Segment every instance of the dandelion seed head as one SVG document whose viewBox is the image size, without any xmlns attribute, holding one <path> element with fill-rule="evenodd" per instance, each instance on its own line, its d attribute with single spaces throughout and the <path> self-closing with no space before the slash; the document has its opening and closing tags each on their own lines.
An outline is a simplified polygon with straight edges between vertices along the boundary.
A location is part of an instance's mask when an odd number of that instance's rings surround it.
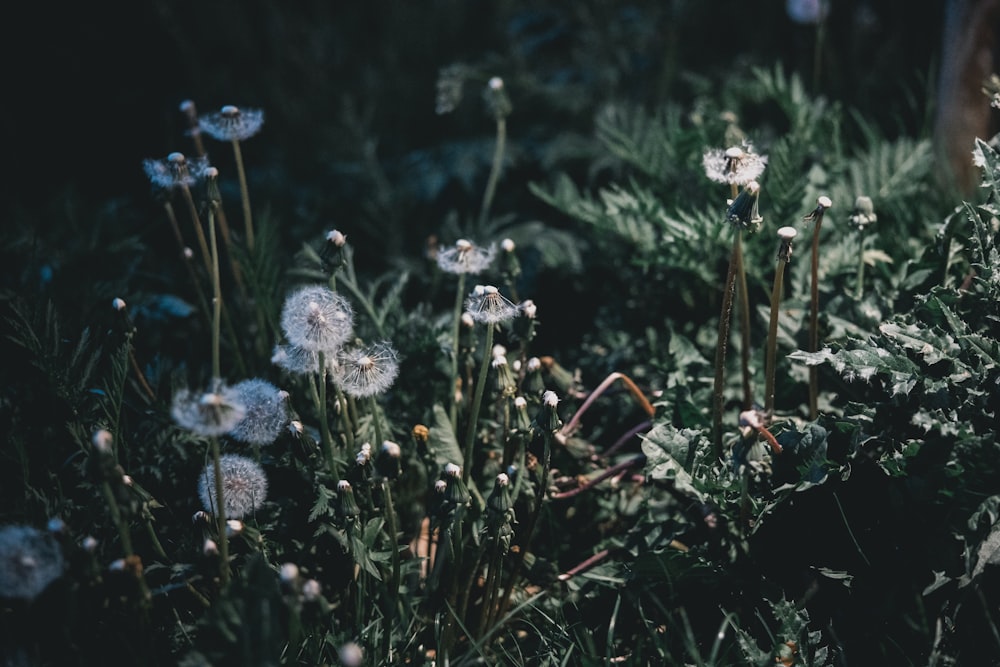
<svg viewBox="0 0 1000 667">
<path fill-rule="evenodd" d="M 268 480 L 262 468 L 253 460 L 247 457 L 233 454 L 220 456 L 220 464 L 223 497 L 222 510 L 227 518 L 238 519 L 246 516 L 259 509 L 267 496 Z M 216 496 L 216 487 L 213 463 L 208 463 L 199 478 L 198 492 L 204 507 L 207 511 L 218 514 L 219 506 Z"/>
<path fill-rule="evenodd" d="M 167 189 L 178 187 L 190 187 L 196 184 L 204 175 L 205 171 L 209 166 L 208 159 L 204 157 L 193 157 L 189 158 L 177 151 L 168 155 L 166 159 L 144 159 L 143 164 L 144 171 L 153 185 L 160 188 Z"/>
<path fill-rule="evenodd" d="M 454 247 L 439 251 L 436 260 L 439 267 L 442 271 L 453 274 L 477 274 L 488 268 L 494 259 L 496 250 L 494 245 L 485 248 L 477 245 L 465 239 L 459 239 Z"/>
<path fill-rule="evenodd" d="M 14 525 L 0 526 L 0 598 L 32 600 L 44 591 L 51 583 L 62 575 L 64 567 L 64 558 L 58 543 L 52 535 L 30 526 Z"/>
<path fill-rule="evenodd" d="M 217 381 L 213 390 L 202 392 L 193 392 L 186 388 L 180 390 L 175 394 L 172 404 L 171 414 L 178 425 L 198 435 L 207 437 L 223 435 L 231 431 L 244 416 L 245 409 L 236 392 L 230 387 Z"/>
<path fill-rule="evenodd" d="M 751 144 L 745 142 L 741 148 L 736 146 L 725 149 L 710 149 L 704 153 L 702 163 L 706 176 L 711 180 L 718 183 L 742 185 L 760 178 L 767 164 L 767 156 L 755 154 Z"/>
<path fill-rule="evenodd" d="M 326 287 L 318 285 L 312 285 L 299 288 L 290 294 L 285 300 L 282 312 L 281 325 L 286 337 L 290 343 L 309 351 L 332 353 L 342 346 L 353 334 L 353 311 L 347 299 Z"/>
<path fill-rule="evenodd" d="M 490 324 L 500 323 L 514 318 L 518 313 L 518 308 L 501 294 L 495 286 L 487 285 L 476 285 L 472 292 L 465 302 L 465 308 L 474 321 Z"/>
<path fill-rule="evenodd" d="M 398 354 L 389 343 L 383 341 L 366 347 L 342 349 L 338 355 L 337 365 L 333 378 L 335 383 L 348 395 L 356 397 L 372 396 L 384 393 L 394 383 L 399 371 Z"/>
<path fill-rule="evenodd" d="M 271 363 L 294 375 L 304 375 L 318 373 L 318 353 L 293 345 L 279 345 L 275 346 L 271 359 Z M 331 375 L 336 367 L 336 355 L 330 354 L 325 359 L 327 373 Z"/>
<path fill-rule="evenodd" d="M 264 112 L 259 109 L 241 108 L 231 105 L 225 105 L 219 111 L 202 116 L 198 121 L 200 129 L 216 139 L 222 141 L 242 141 L 256 135 L 260 130 L 264 121 Z"/>
<path fill-rule="evenodd" d="M 280 436 L 288 420 L 288 413 L 286 401 L 288 394 L 279 390 L 273 384 L 258 378 L 243 381 L 233 386 L 240 402 L 244 407 L 244 416 L 234 427 L 229 434 L 236 439 L 249 444 L 262 446 L 271 444 Z"/>
</svg>

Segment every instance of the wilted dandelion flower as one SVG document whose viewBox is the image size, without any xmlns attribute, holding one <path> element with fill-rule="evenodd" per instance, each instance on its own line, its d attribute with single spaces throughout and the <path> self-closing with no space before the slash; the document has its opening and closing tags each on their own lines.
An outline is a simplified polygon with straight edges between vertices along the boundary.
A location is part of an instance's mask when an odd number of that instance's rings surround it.
<svg viewBox="0 0 1000 667">
<path fill-rule="evenodd" d="M 199 118 L 199 125 L 202 130 L 214 138 L 221 141 L 244 140 L 253 136 L 259 132 L 264 122 L 264 112 L 259 109 L 243 109 L 230 105 L 225 105 L 220 111 L 208 114 Z"/>
<path fill-rule="evenodd" d="M 735 226 L 753 233 L 759 228 L 763 220 L 759 213 L 759 197 L 760 187 L 756 181 L 750 181 L 727 209 L 727 220 Z"/>
<path fill-rule="evenodd" d="M 289 418 L 286 402 L 287 394 L 265 380 L 256 378 L 243 381 L 232 386 L 246 410 L 243 417 L 230 432 L 230 435 L 238 440 L 254 445 L 267 445 L 272 443 L 279 437 Z"/>
<path fill-rule="evenodd" d="M 63 555 L 57 542 L 52 535 L 30 526 L 9 525 L 0 528 L 0 598 L 32 600 L 43 592 L 48 585 L 62 574 L 64 566 Z"/>
<path fill-rule="evenodd" d="M 252 459 L 238 455 L 228 454 L 220 457 L 220 464 L 223 493 L 223 511 L 227 518 L 241 518 L 257 510 L 266 498 L 268 482 L 263 469 Z M 215 513 L 218 507 L 213 463 L 208 463 L 199 478 L 198 489 L 199 496 L 206 510 Z"/>
<path fill-rule="evenodd" d="M 766 167 L 767 156 L 759 155 L 753 152 L 752 146 L 744 141 L 743 147 L 731 147 L 727 149 L 709 149 L 703 156 L 703 166 L 706 176 L 712 181 L 726 184 L 745 185 L 750 182 L 758 180 Z"/>
<path fill-rule="evenodd" d="M 286 298 L 282 311 L 281 326 L 289 342 L 308 351 L 319 352 L 334 352 L 344 344 L 353 334 L 353 312 L 346 298 L 324 286 L 313 285 L 299 288 Z"/>
<path fill-rule="evenodd" d="M 380 342 L 366 347 L 344 349 L 339 353 L 337 367 L 334 374 L 334 382 L 348 395 L 356 397 L 372 396 L 383 393 L 392 385 L 398 374 L 399 368 L 397 351 L 387 342 Z"/>
<path fill-rule="evenodd" d="M 871 198 L 867 196 L 861 195 L 856 198 L 853 210 L 849 218 L 852 224 L 860 230 L 877 221 L 877 215 L 874 210 L 874 206 Z"/>
<path fill-rule="evenodd" d="M 205 436 L 217 436 L 225 434 L 232 430 L 244 416 L 245 408 L 234 389 L 217 380 L 212 390 L 203 392 L 193 392 L 186 388 L 180 390 L 175 394 L 172 404 L 171 414 L 178 425 L 198 435 Z"/>
<path fill-rule="evenodd" d="M 519 311 L 517 306 L 500 294 L 498 288 L 488 285 L 476 285 L 472 292 L 467 299 L 465 305 L 466 310 L 475 321 L 491 324 L 507 321 L 516 317 Z"/>
<path fill-rule="evenodd" d="M 175 152 L 168 155 L 166 159 L 144 159 L 143 164 L 144 171 L 154 186 L 168 189 L 183 186 L 191 187 L 204 176 L 205 171 L 210 167 L 207 157 L 187 157 L 181 153 Z"/>
<path fill-rule="evenodd" d="M 437 264 L 442 271 L 454 274 L 477 274 L 489 267 L 495 257 L 495 246 L 491 245 L 487 248 L 476 245 L 470 241 L 459 238 L 454 247 L 439 251 L 437 255 Z"/>
</svg>

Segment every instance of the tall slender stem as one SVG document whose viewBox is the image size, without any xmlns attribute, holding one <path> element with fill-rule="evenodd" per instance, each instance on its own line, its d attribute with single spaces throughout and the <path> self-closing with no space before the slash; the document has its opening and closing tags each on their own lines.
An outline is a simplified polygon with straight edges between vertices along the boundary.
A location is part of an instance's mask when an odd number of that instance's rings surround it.
<svg viewBox="0 0 1000 667">
<path fill-rule="evenodd" d="M 819 245 L 820 228 L 822 223 L 822 214 L 816 218 L 812 245 L 811 268 L 811 303 L 809 341 L 809 352 L 818 352 L 818 315 L 819 303 L 818 280 Z M 818 367 L 814 365 L 809 367 L 809 418 L 814 421 L 818 415 Z"/>
<path fill-rule="evenodd" d="M 779 307 L 782 293 L 783 275 L 785 263 L 780 257 L 776 266 L 776 270 L 771 297 L 771 307 L 769 329 L 767 341 L 765 371 L 765 412 L 769 414 L 773 411 L 775 390 L 777 330 Z"/>
<path fill-rule="evenodd" d="M 383 478 L 382 487 L 385 505 L 386 528 L 390 538 L 391 554 L 391 577 L 388 588 L 389 602 L 386 611 L 386 618 L 383 642 L 384 650 L 388 656 L 391 643 L 391 635 L 398 604 L 400 577 L 400 562 L 396 518 L 389 480 Z"/>
<path fill-rule="evenodd" d="M 333 479 L 339 479 L 340 474 L 336 461 L 333 440 L 330 432 L 327 411 L 327 376 L 326 357 L 323 351 L 317 352 L 318 364 L 319 385 L 318 389 L 320 430 L 322 440 L 328 459 L 328 466 Z"/>
<path fill-rule="evenodd" d="M 180 187 L 188 207 L 190 216 L 192 220 L 202 257 L 207 273 L 211 274 L 211 255 L 202 226 L 200 217 L 190 189 L 187 185 L 183 184 Z"/>
<path fill-rule="evenodd" d="M 748 288 L 742 249 L 742 230 L 737 230 L 735 242 L 739 248 L 736 252 L 737 270 L 737 293 L 739 301 L 741 348 L 741 365 L 742 377 L 743 409 L 749 409 L 753 404 L 754 399 L 749 366 L 750 354 L 750 310 Z"/>
<path fill-rule="evenodd" d="M 498 117 L 496 143 L 489 176 L 482 203 L 479 221 L 480 228 L 484 227 L 487 220 L 502 169 L 506 139 L 506 122 L 504 117 Z"/>
<path fill-rule="evenodd" d="M 211 272 L 213 292 L 212 305 L 213 309 L 212 328 L 212 378 L 221 379 L 221 366 L 220 349 L 222 301 L 218 249 L 215 227 L 213 208 L 211 206 L 208 213 L 209 233 L 211 252 Z"/>
<path fill-rule="evenodd" d="M 449 418 L 453 431 L 457 432 L 458 420 L 457 422 L 458 404 L 456 387 L 458 379 L 458 359 L 460 347 L 461 318 L 465 295 L 465 274 L 458 274 L 458 285 L 456 291 L 456 297 L 453 315 L 452 336 L 452 352 L 450 361 L 449 390 Z"/>
<path fill-rule="evenodd" d="M 726 355 L 730 328 L 732 305 L 739 247 L 739 232 L 737 232 L 734 242 L 725 284 L 718 330 L 718 337 L 715 361 L 715 370 L 713 394 L 713 414 L 712 429 L 714 454 L 719 459 L 723 459 L 723 425 L 725 370 Z"/>
<path fill-rule="evenodd" d="M 247 247 L 251 252 L 254 248 L 254 234 L 251 214 L 251 210 L 246 175 L 241 152 L 240 143 L 238 139 L 233 139 L 232 142 L 239 183 L 240 185 Z"/>
<path fill-rule="evenodd" d="M 864 276 L 865 268 L 864 245 L 865 236 L 864 227 L 860 226 L 858 232 L 858 242 L 859 246 L 858 253 L 859 257 L 855 293 L 855 299 L 859 301 L 863 298 L 864 290 Z"/>
<path fill-rule="evenodd" d="M 473 452 L 479 414 L 490 364 L 494 333 L 494 323 L 487 323 L 486 336 L 482 356 L 482 360 L 469 415 L 466 436 L 463 471 L 463 481 L 468 482 L 473 461 Z"/>
<path fill-rule="evenodd" d="M 223 481 L 221 469 L 221 459 L 219 443 L 217 438 L 213 436 L 211 442 L 214 475 L 215 497 L 216 506 L 215 511 L 218 535 L 218 542 L 220 557 L 220 575 L 223 587 L 228 583 L 230 578 L 228 536 L 226 532 L 226 520 Z"/>
</svg>

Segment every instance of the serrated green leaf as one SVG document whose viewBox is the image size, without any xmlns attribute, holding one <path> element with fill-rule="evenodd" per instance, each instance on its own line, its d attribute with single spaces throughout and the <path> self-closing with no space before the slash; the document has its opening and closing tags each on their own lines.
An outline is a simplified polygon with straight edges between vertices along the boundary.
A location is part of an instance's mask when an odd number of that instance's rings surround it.
<svg viewBox="0 0 1000 667">
<path fill-rule="evenodd" d="M 926 327 L 921 327 L 914 324 L 902 325 L 890 322 L 882 324 L 879 329 L 884 335 L 894 340 L 906 349 L 912 350 L 920 354 L 928 365 L 932 365 L 956 355 L 959 350 L 958 346 L 950 335 L 939 336 Z"/>
</svg>

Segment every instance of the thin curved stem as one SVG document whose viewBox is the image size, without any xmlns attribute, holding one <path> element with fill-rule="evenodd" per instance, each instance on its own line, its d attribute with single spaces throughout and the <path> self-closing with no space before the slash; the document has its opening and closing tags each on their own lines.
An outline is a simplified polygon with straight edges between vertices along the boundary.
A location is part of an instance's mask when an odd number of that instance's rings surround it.
<svg viewBox="0 0 1000 667">
<path fill-rule="evenodd" d="M 450 362 L 449 387 L 449 418 L 453 431 L 457 432 L 457 407 L 458 403 L 456 389 L 458 378 L 458 370 L 459 340 L 461 328 L 461 317 L 465 294 L 465 274 L 458 274 L 458 285 L 456 289 L 456 299 L 453 312 L 452 339 L 452 352 Z"/>
<path fill-rule="evenodd" d="M 811 278 L 811 304 L 809 338 L 809 352 L 818 352 L 818 313 L 819 305 L 818 282 L 819 244 L 820 231 L 822 220 L 822 213 L 817 218 L 815 223 L 812 247 Z M 809 418 L 814 421 L 818 415 L 818 367 L 814 365 L 809 367 Z"/>
<path fill-rule="evenodd" d="M 494 324 L 487 323 L 486 337 L 482 355 L 482 360 L 470 412 L 468 416 L 468 425 L 466 435 L 463 471 L 463 481 L 468 482 L 473 461 L 475 439 L 481 405 L 490 365 L 490 360 L 494 334 Z"/>
<path fill-rule="evenodd" d="M 771 297 L 771 305 L 769 327 L 766 352 L 765 375 L 765 412 L 769 414 L 773 412 L 775 397 L 776 355 L 778 315 L 782 292 L 783 274 L 785 266 L 785 261 L 778 259 Z"/>
<path fill-rule="evenodd" d="M 568 436 L 575 432 L 583 415 L 597 398 L 601 395 L 617 380 L 621 380 L 648 416 L 652 417 L 655 413 L 655 409 L 650 403 L 641 390 L 628 376 L 616 371 L 610 374 L 589 394 L 584 402 L 569 421 L 560 430 L 561 436 Z"/>
<path fill-rule="evenodd" d="M 504 117 L 497 117 L 497 135 L 494 153 L 489 176 L 482 203 L 479 221 L 480 228 L 484 227 L 487 220 L 502 169 L 506 140 L 506 122 Z"/>
<path fill-rule="evenodd" d="M 233 139 L 232 143 L 239 182 L 241 190 L 241 199 L 242 203 L 247 247 L 251 252 L 254 248 L 254 234 L 251 215 L 251 210 L 246 175 L 241 152 L 240 143 L 238 139 Z"/>
<path fill-rule="evenodd" d="M 723 429 L 725 366 L 727 348 L 730 329 L 733 295 L 736 275 L 737 259 L 739 248 L 739 235 L 738 231 L 733 247 L 723 293 L 723 298 L 718 330 L 718 337 L 715 361 L 715 371 L 713 393 L 712 431 L 714 455 L 719 459 L 723 459 Z"/>
</svg>

